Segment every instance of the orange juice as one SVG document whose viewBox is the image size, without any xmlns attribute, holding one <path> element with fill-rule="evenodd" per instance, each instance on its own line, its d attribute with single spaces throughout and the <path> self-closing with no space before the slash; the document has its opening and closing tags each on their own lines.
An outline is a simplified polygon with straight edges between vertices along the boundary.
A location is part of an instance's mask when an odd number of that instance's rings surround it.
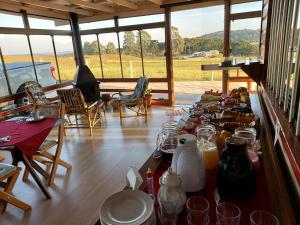
<svg viewBox="0 0 300 225">
<path fill-rule="evenodd" d="M 217 148 L 215 147 L 216 148 L 203 149 L 202 154 L 203 155 L 203 159 L 205 166 L 206 169 L 212 169 L 216 168 L 217 165 L 219 160 L 219 156 Z"/>
</svg>

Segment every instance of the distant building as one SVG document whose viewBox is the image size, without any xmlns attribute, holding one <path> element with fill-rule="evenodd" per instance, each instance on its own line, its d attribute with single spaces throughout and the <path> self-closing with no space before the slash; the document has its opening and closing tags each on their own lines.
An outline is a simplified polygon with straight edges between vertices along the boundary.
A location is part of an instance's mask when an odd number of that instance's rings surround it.
<svg viewBox="0 0 300 225">
<path fill-rule="evenodd" d="M 212 57 L 217 56 L 219 55 L 219 51 L 217 50 L 212 50 L 208 51 L 205 51 L 195 52 L 190 56 L 195 57 Z"/>
</svg>

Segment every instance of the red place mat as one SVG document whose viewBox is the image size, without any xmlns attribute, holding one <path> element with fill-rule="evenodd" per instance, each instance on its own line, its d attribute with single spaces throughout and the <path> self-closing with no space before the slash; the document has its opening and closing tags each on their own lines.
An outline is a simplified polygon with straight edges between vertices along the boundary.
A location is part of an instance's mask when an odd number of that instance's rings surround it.
<svg viewBox="0 0 300 225">
<path fill-rule="evenodd" d="M 240 207 L 242 213 L 240 225 L 250 225 L 249 215 L 253 211 L 259 209 L 265 210 L 271 212 L 271 206 L 269 196 L 267 189 L 267 185 L 264 170 L 262 166 L 257 173 L 256 185 L 256 195 L 252 199 L 248 200 L 236 200 L 221 198 L 221 202 L 231 202 L 235 204 Z M 187 197 L 195 196 L 200 195 L 208 199 L 210 206 L 210 225 L 216 225 L 216 214 L 215 210 L 216 206 L 214 198 L 214 193 L 216 185 L 216 170 L 206 170 L 206 187 L 202 191 L 194 193 L 187 193 Z M 157 193 L 160 186 L 159 183 L 159 177 L 167 170 L 171 163 L 163 160 L 157 169 L 154 173 L 154 186 L 155 196 L 157 196 Z M 186 218 L 187 213 L 185 208 L 179 215 L 178 222 L 177 224 L 182 225 L 188 224 Z M 147 187 L 144 187 L 144 192 L 147 192 Z M 156 201 L 156 208 L 158 205 Z"/>
<path fill-rule="evenodd" d="M 48 135 L 52 128 L 55 124 L 58 119 L 48 118 L 37 122 L 28 123 L 25 121 L 6 121 L 0 122 L 0 137 L 11 136 L 11 141 L 2 143 L 0 143 L 0 147 L 7 146 L 14 146 L 21 150 L 26 157 L 32 157 L 38 149 Z"/>
</svg>

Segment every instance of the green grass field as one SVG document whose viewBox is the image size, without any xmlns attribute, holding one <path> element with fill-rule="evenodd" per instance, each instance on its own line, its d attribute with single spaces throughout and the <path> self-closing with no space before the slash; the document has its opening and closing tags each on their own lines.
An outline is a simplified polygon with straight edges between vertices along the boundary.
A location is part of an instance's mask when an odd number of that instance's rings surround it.
<svg viewBox="0 0 300 225">
<path fill-rule="evenodd" d="M 176 81 L 201 80 L 208 81 L 212 79 L 212 71 L 201 71 L 201 64 L 213 64 L 221 62 L 221 57 L 217 57 L 215 58 L 202 58 L 180 59 L 173 59 L 173 72 Z M 166 77 L 166 63 L 164 57 L 144 57 L 144 68 L 146 77 L 153 78 L 162 78 Z M 131 77 L 136 78 L 142 76 L 142 63 L 141 58 L 132 56 L 126 56 L 122 55 L 122 65 L 124 77 L 129 78 Z M 102 57 L 104 78 L 121 78 L 121 69 L 119 57 L 118 55 L 103 55 Z M 76 65 L 73 57 L 69 56 L 58 56 L 59 69 L 62 80 L 72 80 L 75 73 Z M 99 56 L 95 55 L 89 55 L 85 57 L 86 63 L 97 78 L 101 78 L 102 76 Z M 37 62 L 50 62 L 55 68 L 57 70 L 54 56 L 37 56 L 33 58 Z M 30 56 L 5 56 L 5 62 L 27 61 L 31 61 Z M 221 80 L 222 71 L 213 71 L 213 80 Z M 237 75 L 235 70 L 230 72 L 231 76 Z M 239 73 L 242 77 L 245 74 Z"/>
</svg>

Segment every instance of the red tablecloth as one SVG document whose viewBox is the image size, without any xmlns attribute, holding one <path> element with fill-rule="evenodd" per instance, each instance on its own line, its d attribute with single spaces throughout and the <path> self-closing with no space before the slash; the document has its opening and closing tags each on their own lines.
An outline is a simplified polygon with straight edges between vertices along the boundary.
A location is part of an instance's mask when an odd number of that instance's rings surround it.
<svg viewBox="0 0 300 225">
<path fill-rule="evenodd" d="M 265 210 L 271 212 L 271 208 L 270 201 L 267 189 L 267 185 L 264 170 L 262 166 L 257 174 L 257 180 L 256 195 L 252 199 L 248 200 L 237 200 L 221 198 L 221 202 L 228 201 L 226 202 L 231 202 L 239 206 L 242 212 L 241 221 L 240 225 L 250 225 L 249 215 L 253 211 L 259 209 Z M 216 186 L 216 170 L 206 170 L 206 180 L 207 178 L 206 187 L 202 191 L 194 193 L 187 193 L 187 197 L 200 195 L 208 199 L 210 206 L 210 225 L 216 225 L 216 212 L 215 210 L 216 206 L 214 198 L 214 193 Z M 162 161 L 158 168 L 154 173 L 154 182 L 155 196 L 159 188 L 159 178 L 167 169 L 170 165 L 170 162 Z M 179 220 L 177 224 L 182 225 L 188 224 L 186 218 L 186 208 L 179 214 Z M 147 187 L 145 187 L 143 191 L 147 192 Z"/>
<path fill-rule="evenodd" d="M 0 137 L 11 136 L 11 140 L 8 142 L 0 143 L 0 147 L 7 146 L 14 146 L 21 150 L 26 157 L 32 157 L 38 149 L 48 135 L 52 128 L 56 124 L 57 119 L 52 119 L 48 118 L 50 119 L 45 119 L 38 122 L 27 123 L 26 121 L 6 121 L 0 122 Z"/>
</svg>

